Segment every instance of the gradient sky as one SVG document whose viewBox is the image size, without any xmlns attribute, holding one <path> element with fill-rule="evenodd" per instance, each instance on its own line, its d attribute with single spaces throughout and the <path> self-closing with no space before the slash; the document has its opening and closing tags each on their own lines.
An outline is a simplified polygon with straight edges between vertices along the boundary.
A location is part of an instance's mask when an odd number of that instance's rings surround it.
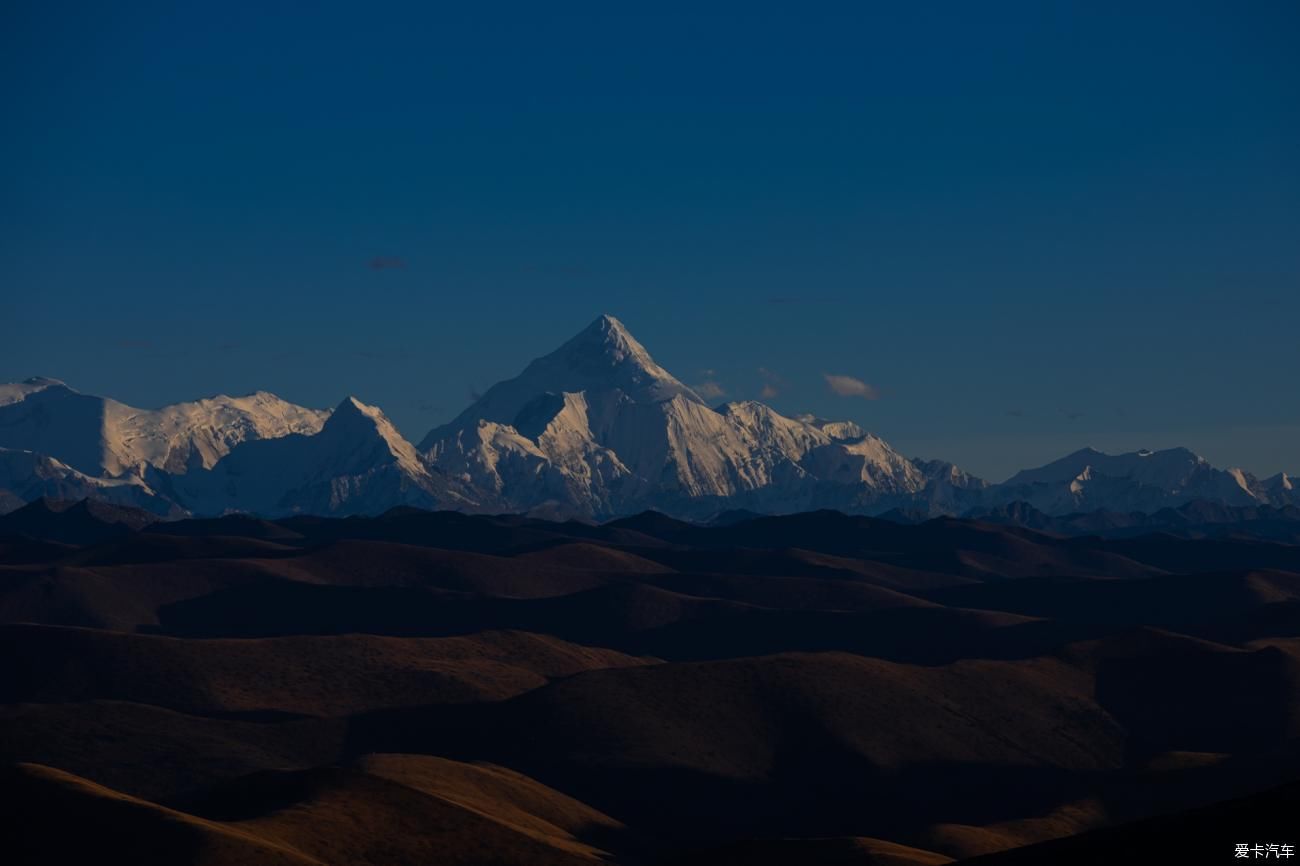
<svg viewBox="0 0 1300 866">
<path fill-rule="evenodd" d="M 86 3 L 16 1 L 0 11 L 0 88 L 6 112 L 0 143 L 0 381 L 42 374 L 140 406 L 263 388 L 307 405 L 334 405 L 347 393 L 382 406 L 412 440 L 464 408 L 471 396 L 560 344 L 603 311 L 619 316 L 664 366 L 689 383 L 717 382 L 729 398 L 769 397 L 778 410 L 858 420 L 911 455 L 948 458 L 994 481 L 1089 443 L 1108 450 L 1189 445 L 1218 464 L 1300 472 L 1300 3 L 1281 2 L 796 4 L 741 3 L 705 16 L 683 4 L 460 4 Z M 825 373 L 869 382 L 878 400 L 833 393 Z"/>
</svg>

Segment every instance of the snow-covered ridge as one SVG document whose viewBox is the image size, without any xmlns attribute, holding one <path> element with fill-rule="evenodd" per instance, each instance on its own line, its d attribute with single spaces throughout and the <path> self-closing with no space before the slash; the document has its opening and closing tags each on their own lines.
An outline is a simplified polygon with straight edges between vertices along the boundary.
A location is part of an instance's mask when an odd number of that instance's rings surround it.
<svg viewBox="0 0 1300 866">
<path fill-rule="evenodd" d="M 59 380 L 36 378 L 18 384 L 0 386 L 0 446 L 50 454 L 88 476 L 117 477 L 127 473 L 142 474 L 146 466 L 180 474 L 192 468 L 208 468 L 242 441 L 319 431 L 329 413 L 297 406 L 263 390 L 243 397 L 217 396 L 151 410 L 135 408 L 112 399 L 80 393 Z"/>
<path fill-rule="evenodd" d="M 380 410 L 349 396 L 333 410 L 319 432 L 248 441 L 236 446 L 209 469 L 196 469 L 173 481 L 171 488 L 177 500 L 194 513 L 211 514 L 244 511 L 266 514 L 307 513 L 379 513 L 398 504 L 437 508 L 443 500 L 465 502 L 450 485 L 441 486 L 428 466 Z"/>
<path fill-rule="evenodd" d="M 494 385 L 455 419 L 429 432 L 417 448 L 405 439 L 380 409 L 349 396 L 331 411 L 303 408 L 263 391 L 241 397 L 219 396 L 146 411 L 78 391 L 50 378 L 0 386 L 0 508 L 41 495 L 90 496 L 144 506 L 158 513 L 377 513 L 398 505 L 601 519 L 651 509 L 690 518 L 736 509 L 775 513 L 824 508 L 871 514 L 900 508 L 910 513 L 959 515 L 1023 502 L 1052 515 L 1099 509 L 1149 512 L 1199 499 L 1228 504 L 1300 504 L 1300 489 L 1286 473 L 1261 480 L 1239 469 L 1219 470 L 1186 448 L 1112 455 L 1088 448 L 992 485 L 943 460 L 910 459 L 857 424 L 802 415 L 789 417 L 758 401 L 736 401 L 713 407 L 657 363 L 619 320 L 605 314 L 551 353 L 528 363 L 518 376 Z"/>
<path fill-rule="evenodd" d="M 40 376 L 28 378 L 22 382 L 14 383 L 0 384 L 0 406 L 4 406 L 21 401 L 32 394 L 51 387 L 66 386 L 61 380 Z"/>
<path fill-rule="evenodd" d="M 1051 515 L 1096 510 L 1150 512 L 1200 499 L 1230 505 L 1283 505 L 1300 503 L 1287 483 L 1285 474 L 1262 480 L 1239 468 L 1219 469 L 1186 447 L 1154 451 L 1145 449 L 1113 456 L 1091 448 L 1084 448 L 1044 466 L 1020 472 L 989 491 L 999 500 L 995 504 L 1023 501 Z"/>
<path fill-rule="evenodd" d="M 52 457 L 27 450 L 0 448 L 0 503 L 10 502 L 8 510 L 43 497 L 58 500 L 94 499 L 144 508 L 163 516 L 182 516 L 185 512 L 172 501 L 152 488 L 140 476 L 128 475 L 118 478 L 102 478 L 86 475 Z"/>
</svg>

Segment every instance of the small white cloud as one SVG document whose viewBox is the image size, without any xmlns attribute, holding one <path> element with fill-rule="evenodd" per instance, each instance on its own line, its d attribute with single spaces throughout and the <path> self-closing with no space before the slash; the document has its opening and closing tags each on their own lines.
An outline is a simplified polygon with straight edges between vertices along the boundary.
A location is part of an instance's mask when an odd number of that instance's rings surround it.
<svg viewBox="0 0 1300 866">
<path fill-rule="evenodd" d="M 879 399 L 881 393 L 875 386 L 850 376 L 830 374 L 823 374 L 829 388 L 833 392 L 841 396 L 858 397 L 869 400 Z"/>
<path fill-rule="evenodd" d="M 722 397 L 726 392 L 724 388 L 718 383 L 714 381 L 706 381 L 693 387 L 697 394 L 707 400 L 713 400 Z"/>
<path fill-rule="evenodd" d="M 766 367 L 760 367 L 756 369 L 764 383 L 761 388 L 760 393 L 760 398 L 766 400 L 772 399 L 779 395 L 785 387 L 785 380 L 778 374 Z"/>
</svg>

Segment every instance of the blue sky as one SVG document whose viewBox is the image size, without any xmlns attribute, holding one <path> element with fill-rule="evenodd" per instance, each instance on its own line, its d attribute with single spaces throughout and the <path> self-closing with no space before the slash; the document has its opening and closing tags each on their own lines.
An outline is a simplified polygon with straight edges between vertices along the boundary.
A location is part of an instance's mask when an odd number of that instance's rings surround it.
<svg viewBox="0 0 1300 866">
<path fill-rule="evenodd" d="M 689 383 L 717 382 L 729 398 L 769 397 L 778 410 L 856 419 L 913 455 L 946 457 L 994 480 L 1087 444 L 1114 450 L 1186 444 L 1219 463 L 1300 473 L 1300 6 L 1292 2 L 805 4 L 680 4 L 319 4 L 76 4 L 17 2 L 0 12 L 0 87 L 8 120 L 0 144 L 0 278 L 4 315 L 0 380 L 43 374 L 141 406 L 264 388 L 309 405 L 333 405 L 348 393 L 384 407 L 410 439 L 454 415 L 479 391 L 567 339 L 603 311 L 619 316 L 665 366 Z M 834 394 L 825 373 L 871 383 L 879 399 Z"/>
</svg>

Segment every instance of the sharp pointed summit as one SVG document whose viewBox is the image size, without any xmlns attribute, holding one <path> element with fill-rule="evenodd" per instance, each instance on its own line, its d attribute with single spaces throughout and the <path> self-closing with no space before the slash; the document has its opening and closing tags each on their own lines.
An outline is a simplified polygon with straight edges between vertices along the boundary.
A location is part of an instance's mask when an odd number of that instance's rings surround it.
<svg viewBox="0 0 1300 866">
<path fill-rule="evenodd" d="M 661 367 L 618 319 L 608 314 L 601 316 L 553 352 L 532 361 L 517 377 L 496 384 L 451 422 L 430 432 L 420 443 L 421 451 L 428 450 L 444 439 L 477 426 L 480 420 L 513 426 L 521 413 L 540 396 L 598 392 L 618 395 L 634 403 L 658 403 L 678 397 L 700 404 L 705 402 L 689 388 Z"/>
<path fill-rule="evenodd" d="M 623 387 L 630 396 L 655 400 L 669 399 L 679 393 L 703 403 L 697 395 L 656 363 L 645 348 L 617 318 L 604 313 L 585 329 L 550 355 L 533 362 L 530 368 L 537 367 L 558 373 L 581 376 L 602 377 L 608 382 Z"/>
<path fill-rule="evenodd" d="M 377 459 L 384 462 L 395 461 L 403 470 L 414 476 L 428 476 L 428 471 L 411 444 L 400 433 L 380 408 L 363 403 L 350 395 L 338 405 L 324 425 L 320 433 L 330 450 L 344 451 L 344 442 L 339 442 L 337 448 L 329 448 L 330 438 L 346 439 L 347 450 L 364 453 L 371 448 L 379 448 L 378 452 L 365 458 L 372 465 Z M 356 466 L 368 465 L 364 462 Z"/>
<path fill-rule="evenodd" d="M 689 515 L 710 513 L 726 505 L 764 510 L 792 510 L 815 506 L 853 506 L 859 497 L 910 496 L 929 483 L 919 469 L 880 440 L 851 425 L 816 425 L 782 416 L 761 403 L 733 404 L 714 409 L 659 364 L 618 319 L 603 314 L 555 351 L 531 362 L 517 377 L 497 384 L 453 421 L 430 432 L 419 446 L 428 461 L 469 482 L 505 508 L 601 517 L 653 508 Z"/>
<path fill-rule="evenodd" d="M 324 427 L 337 427 L 344 424 L 363 422 L 367 419 L 374 421 L 385 416 L 378 407 L 370 406 L 362 402 L 354 396 L 347 396 L 334 409 L 325 423 Z"/>
</svg>

